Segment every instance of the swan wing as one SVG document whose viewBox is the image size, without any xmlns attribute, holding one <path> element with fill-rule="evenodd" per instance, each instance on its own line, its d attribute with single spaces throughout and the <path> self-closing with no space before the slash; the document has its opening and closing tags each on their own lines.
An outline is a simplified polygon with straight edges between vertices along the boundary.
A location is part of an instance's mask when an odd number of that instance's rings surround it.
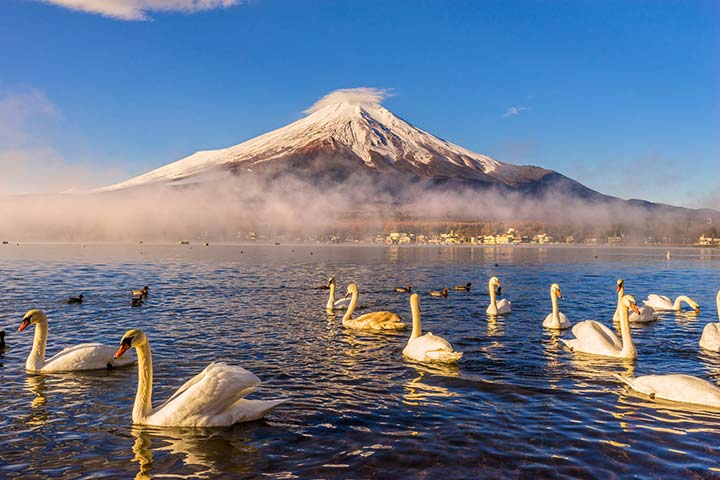
<svg viewBox="0 0 720 480">
<path fill-rule="evenodd" d="M 462 357 L 463 353 L 454 351 L 450 343 L 445 339 L 428 332 L 428 333 L 409 341 L 403 352 L 404 355 L 412 359 L 422 362 L 429 362 L 448 363 L 457 361 Z"/>
<path fill-rule="evenodd" d="M 497 306 L 498 314 L 509 313 L 511 312 L 511 303 L 509 300 L 505 299 L 500 299 L 502 300 L 497 301 Z"/>
<path fill-rule="evenodd" d="M 257 401 L 239 402 L 261 383 L 258 377 L 242 367 L 216 362 L 209 365 L 200 373 L 187 382 L 163 404 L 154 410 L 148 419 L 148 424 L 167 426 L 215 426 L 230 425 L 239 421 L 259 418 L 251 418 L 261 410 L 265 413 L 268 409 L 257 409 Z M 243 417 L 244 411 L 241 405 L 248 407 L 251 415 Z M 282 402 L 275 401 L 271 407 Z"/>
<path fill-rule="evenodd" d="M 658 317 L 655 313 L 653 308 L 649 306 L 644 306 L 639 308 L 639 313 L 631 312 L 629 316 L 629 321 L 633 323 L 646 323 L 651 322 L 657 320 Z"/>
<path fill-rule="evenodd" d="M 43 372 L 55 372 L 74 371 L 104 369 L 131 364 L 135 362 L 134 352 L 119 359 L 114 359 L 115 348 L 98 343 L 85 343 L 66 348 L 61 351 L 46 361 L 40 371 Z"/>
<path fill-rule="evenodd" d="M 397 330 L 404 329 L 408 326 L 404 323 L 403 323 L 398 315 L 392 312 L 386 311 L 379 311 L 365 314 L 355 318 L 355 319 L 344 320 L 343 325 L 348 328 L 356 329 L 375 330 Z"/>
<path fill-rule="evenodd" d="M 706 324 L 703 330 L 701 338 L 699 344 L 702 348 L 716 352 L 720 351 L 720 323 L 710 323 Z"/>
<path fill-rule="evenodd" d="M 647 299 L 643 301 L 643 305 L 649 306 L 656 310 L 673 310 L 673 303 L 669 297 L 655 294 L 650 294 Z"/>
<path fill-rule="evenodd" d="M 572 325 L 571 323 L 565 314 L 561 312 L 558 313 L 559 321 L 559 325 L 554 323 L 552 313 L 547 315 L 543 322 L 543 327 L 551 329 L 566 329 L 571 327 Z"/>
<path fill-rule="evenodd" d="M 587 320 L 575 324 L 572 328 L 572 333 L 576 337 L 576 341 L 571 346 L 568 342 L 564 342 L 574 350 L 594 354 L 615 356 L 622 348 L 622 344 L 619 338 L 606 326 L 594 320 Z"/>
<path fill-rule="evenodd" d="M 617 377 L 633 389 L 652 398 L 658 398 L 671 401 L 716 407 L 720 407 L 720 388 L 706 380 L 693 376 L 682 374 L 668 374 L 664 375 L 649 375 L 637 377 L 626 377 L 618 375 Z"/>
</svg>

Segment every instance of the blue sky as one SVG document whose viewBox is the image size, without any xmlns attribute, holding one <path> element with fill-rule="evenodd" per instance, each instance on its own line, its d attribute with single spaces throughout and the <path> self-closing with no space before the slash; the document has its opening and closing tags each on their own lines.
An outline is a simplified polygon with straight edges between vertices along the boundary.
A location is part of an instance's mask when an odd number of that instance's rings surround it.
<svg viewBox="0 0 720 480">
<path fill-rule="evenodd" d="M 411 1 L 201 0 L 202 11 L 168 11 L 191 0 L 145 0 L 159 10 L 132 11 L 138 0 L 85 0 L 86 12 L 64 8 L 79 0 L 3 0 L 0 6 L 0 166 L 6 173 L 0 183 L 0 193 L 89 187 L 119 181 L 200 150 L 231 146 L 302 117 L 302 111 L 323 95 L 338 88 L 371 87 L 392 89 L 395 95 L 383 102 L 390 110 L 426 130 L 475 151 L 512 163 L 533 164 L 556 170 L 607 194 L 692 206 L 720 206 L 720 2 L 712 1 Z M 108 4 L 121 9 L 108 13 Z"/>
</svg>

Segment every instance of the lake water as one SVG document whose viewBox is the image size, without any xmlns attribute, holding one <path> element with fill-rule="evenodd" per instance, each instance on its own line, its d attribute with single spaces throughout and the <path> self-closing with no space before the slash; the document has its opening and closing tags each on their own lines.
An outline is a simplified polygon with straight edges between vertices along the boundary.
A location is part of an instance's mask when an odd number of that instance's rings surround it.
<svg viewBox="0 0 720 480">
<path fill-rule="evenodd" d="M 669 261 L 664 249 L 523 247 L 212 246 L 14 245 L 0 246 L 0 329 L 7 330 L 10 349 L 0 356 L 0 478 L 420 478 L 720 478 L 720 412 L 655 402 L 627 390 L 611 374 L 689 373 L 716 382 L 720 380 L 720 355 L 699 350 L 698 343 L 704 324 L 717 320 L 715 294 L 720 285 L 720 251 L 675 248 Z M 116 346 L 126 329 L 141 328 L 150 337 L 155 369 L 154 400 L 160 402 L 214 359 L 241 364 L 265 382 L 251 398 L 290 397 L 290 401 L 272 411 L 264 420 L 216 429 L 159 429 L 132 426 L 130 417 L 137 381 L 136 367 L 82 374 L 30 375 L 23 370 L 35 328 L 16 333 L 23 314 L 30 308 L 44 308 L 49 318 L 48 355 L 75 343 L 97 341 Z M 688 294 L 702 305 L 700 316 L 666 314 L 657 322 L 631 329 L 638 352 L 637 362 L 603 360 L 571 353 L 540 323 L 550 311 L 549 284 L 559 282 L 564 295 L 559 307 L 575 322 L 590 318 L 609 323 L 616 303 L 615 280 L 624 277 L 627 291 L 640 301 L 649 293 Z M 401 352 L 410 333 L 379 335 L 348 331 L 324 311 L 327 291 L 311 289 L 330 275 L 336 276 L 341 295 L 350 280 L 360 285 L 361 303 L 372 309 L 390 309 L 410 321 L 408 296 L 392 289 L 411 283 L 419 293 L 472 281 L 474 289 L 440 298 L 422 295 L 423 328 L 445 337 L 465 355 L 457 367 L 433 368 L 403 360 Z M 486 316 L 488 278 L 494 274 L 503 281 L 503 295 L 513 301 L 513 313 L 493 320 Z M 150 285 L 148 301 L 142 308 L 130 308 L 129 289 Z M 84 292 L 86 304 L 67 305 L 64 298 Z"/>
</svg>

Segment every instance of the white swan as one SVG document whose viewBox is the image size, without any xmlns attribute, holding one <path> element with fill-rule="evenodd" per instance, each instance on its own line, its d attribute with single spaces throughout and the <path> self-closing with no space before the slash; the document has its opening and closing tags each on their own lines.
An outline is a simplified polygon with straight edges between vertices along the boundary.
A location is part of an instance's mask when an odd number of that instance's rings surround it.
<svg viewBox="0 0 720 480">
<path fill-rule="evenodd" d="M 347 328 L 365 330 L 398 330 L 405 329 L 407 325 L 403 323 L 398 315 L 392 312 L 384 311 L 371 312 L 360 316 L 354 319 L 351 318 L 357 305 L 359 296 L 359 292 L 357 287 L 354 283 L 350 283 L 347 288 L 347 296 L 351 296 L 351 302 L 342 320 L 342 324 Z"/>
<path fill-rule="evenodd" d="M 573 351 L 602 356 L 633 359 L 637 357 L 637 352 L 633 344 L 630 331 L 628 315 L 628 308 L 638 311 L 634 297 L 626 294 L 621 301 L 620 321 L 622 341 L 608 327 L 594 320 L 586 320 L 578 323 L 571 328 L 575 339 L 560 339 Z"/>
<path fill-rule="evenodd" d="M 411 336 L 407 344 L 403 350 L 403 355 L 413 360 L 425 363 L 451 363 L 455 362 L 461 358 L 464 353 L 454 351 L 450 343 L 442 337 L 436 336 L 429 332 L 421 336 L 421 323 L 419 307 L 419 294 L 412 294 L 410 298 L 413 325 Z"/>
<path fill-rule="evenodd" d="M 350 298 L 342 298 L 338 300 L 335 300 L 335 296 L 336 284 L 334 277 L 330 277 L 328 281 L 329 293 L 329 297 L 326 306 L 326 310 L 343 310 L 347 309 L 350 303 Z"/>
<path fill-rule="evenodd" d="M 637 377 L 628 377 L 619 375 L 615 376 L 634 390 L 649 396 L 653 399 L 661 399 L 678 402 L 714 407 L 720 407 L 720 388 L 712 383 L 698 377 L 682 374 L 667 374 L 663 375 L 648 375 Z"/>
<path fill-rule="evenodd" d="M 683 295 L 677 297 L 673 303 L 669 297 L 655 294 L 650 294 L 647 299 L 643 301 L 644 305 L 652 307 L 656 311 L 680 311 L 682 302 L 687 303 L 692 308 L 693 308 L 696 315 L 700 313 L 700 307 L 694 300 L 687 296 Z"/>
<path fill-rule="evenodd" d="M 572 326 L 566 315 L 559 311 L 558 304 L 558 298 L 562 298 L 561 290 L 558 284 L 555 283 L 551 285 L 550 292 L 552 307 L 552 313 L 547 315 L 543 323 L 543 327 L 551 329 L 561 330 L 569 328 Z"/>
<path fill-rule="evenodd" d="M 181 386 L 166 402 L 152 409 L 152 390 L 153 374 L 152 357 L 149 343 L 143 331 L 134 329 L 126 332 L 114 357 L 118 358 L 131 348 L 136 348 L 138 360 L 138 387 L 132 414 L 132 420 L 134 424 L 171 427 L 202 427 L 225 426 L 239 422 L 256 420 L 263 417 L 271 409 L 288 400 L 284 399 L 266 401 L 245 399 L 261 382 L 254 374 L 241 367 L 218 362 L 211 363 L 200 373 Z"/>
<path fill-rule="evenodd" d="M 630 312 L 629 317 L 629 321 L 632 323 L 646 323 L 658 320 L 658 316 L 652 307 L 646 305 L 638 308 L 638 313 Z M 614 312 L 613 319 L 614 322 L 619 322 L 621 305 L 621 300 L 625 293 L 624 284 L 624 279 L 618 279 L 617 282 L 616 290 L 618 294 L 618 298 L 616 311 Z"/>
<path fill-rule="evenodd" d="M 104 369 L 132 364 L 135 360 L 131 357 L 121 360 L 113 359 L 114 348 L 98 343 L 86 343 L 66 348 L 47 360 L 45 359 L 48 330 L 48 321 L 45 313 L 41 310 L 33 309 L 26 313 L 18 330 L 19 333 L 32 324 L 36 325 L 32 348 L 25 365 L 26 370 L 30 372 L 43 373 L 76 371 Z"/>
<path fill-rule="evenodd" d="M 496 292 L 495 287 L 501 288 L 501 283 L 497 277 L 492 277 L 489 282 L 489 286 L 490 304 L 485 312 L 489 315 L 499 315 L 506 314 L 511 312 L 511 302 L 504 298 L 496 302 Z"/>
<path fill-rule="evenodd" d="M 717 352 L 720 351 L 720 322 L 715 322 L 706 324 L 703 330 L 699 345 L 703 348 Z M 716 296 L 716 303 L 718 312 L 718 316 L 720 319 L 720 289 Z"/>
</svg>

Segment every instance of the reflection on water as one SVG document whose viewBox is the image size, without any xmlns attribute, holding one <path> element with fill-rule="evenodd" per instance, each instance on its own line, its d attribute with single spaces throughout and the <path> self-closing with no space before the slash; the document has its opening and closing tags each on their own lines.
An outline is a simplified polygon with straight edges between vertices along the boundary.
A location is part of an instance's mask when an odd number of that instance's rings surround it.
<svg viewBox="0 0 720 480">
<path fill-rule="evenodd" d="M 13 348 L 0 355 L 0 382 L 4 391 L 0 407 L 0 478 L 365 478 L 378 476 L 448 478 L 707 478 L 718 474 L 714 460 L 720 423 L 719 411 L 663 403 L 633 393 L 613 376 L 678 372 L 720 381 L 720 354 L 700 350 L 697 344 L 704 324 L 717 318 L 712 308 L 720 279 L 720 252 L 679 248 L 668 263 L 663 250 L 583 248 L 426 247 L 215 246 L 198 250 L 175 246 L 128 246 L 31 246 L 0 250 L 0 281 L 4 287 L 0 329 L 12 331 L 28 308 L 44 308 L 51 322 L 48 350 L 94 340 L 114 346 L 128 328 L 142 328 L 150 339 L 154 356 L 156 402 L 166 398 L 181 384 L 215 359 L 240 364 L 257 374 L 264 383 L 250 398 L 292 398 L 263 420 L 219 429 L 156 429 L 131 426 L 130 416 L 136 389 L 137 367 L 71 374 L 29 375 L 23 369 L 33 336 L 11 336 Z M 616 303 L 615 280 L 626 278 L 639 301 L 648 293 L 689 294 L 702 305 L 701 315 L 668 313 L 652 324 L 633 326 L 632 334 L 639 356 L 635 362 L 570 353 L 559 340 L 573 335 L 541 328 L 549 309 L 547 286 L 558 280 L 565 295 L 562 306 L 575 322 L 594 317 L 609 326 Z M 465 355 L 456 366 L 419 365 L 401 356 L 410 332 L 377 334 L 349 331 L 341 325 L 342 312 L 326 312 L 327 291 L 310 288 L 331 274 L 343 284 L 357 282 L 368 310 L 393 310 L 409 323 L 408 297 L 393 290 L 410 282 L 418 292 L 472 281 L 470 292 L 451 292 L 445 300 L 423 302 L 424 330 L 440 333 Z M 487 280 L 495 274 L 503 280 L 503 293 L 513 300 L 512 314 L 487 317 Z M 128 289 L 149 283 L 151 292 L 142 308 L 129 308 Z M 88 301 L 70 307 L 62 301 L 81 289 Z"/>
<path fill-rule="evenodd" d="M 44 375 L 28 375 L 25 382 L 26 388 L 33 396 L 33 397 L 30 403 L 29 415 L 25 423 L 32 426 L 43 426 L 47 421 L 47 411 L 45 407 L 47 402 L 45 379 Z"/>
</svg>

